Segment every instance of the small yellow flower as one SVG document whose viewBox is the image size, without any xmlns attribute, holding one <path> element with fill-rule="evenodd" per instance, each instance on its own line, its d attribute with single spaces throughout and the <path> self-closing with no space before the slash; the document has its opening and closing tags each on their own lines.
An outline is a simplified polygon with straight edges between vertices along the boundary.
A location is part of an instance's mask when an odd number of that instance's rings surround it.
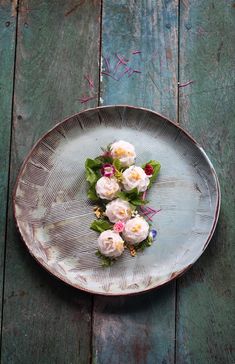
<svg viewBox="0 0 235 364">
<path fill-rule="evenodd" d="M 103 216 L 103 212 L 101 208 L 97 206 L 96 206 L 93 208 L 95 216 L 99 219 L 100 218 Z"/>
<path fill-rule="evenodd" d="M 131 246 L 129 249 L 130 251 L 130 253 L 132 257 L 136 256 L 136 249 L 135 248 Z"/>
</svg>

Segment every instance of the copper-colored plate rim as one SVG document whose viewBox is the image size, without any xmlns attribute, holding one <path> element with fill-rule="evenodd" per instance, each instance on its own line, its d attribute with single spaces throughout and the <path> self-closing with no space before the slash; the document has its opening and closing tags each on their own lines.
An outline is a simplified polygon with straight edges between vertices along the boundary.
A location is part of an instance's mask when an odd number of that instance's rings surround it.
<svg viewBox="0 0 235 364">
<path fill-rule="evenodd" d="M 72 115 L 55 124 L 50 130 L 43 134 L 33 146 L 30 150 L 23 162 L 17 176 L 13 191 L 12 197 L 13 209 L 13 213 L 17 228 L 24 243 L 27 249 L 33 258 L 50 274 L 54 277 L 62 281 L 66 284 L 73 287 L 81 290 L 88 293 L 95 294 L 103 296 L 127 296 L 136 295 L 148 292 L 152 290 L 157 289 L 169 283 L 182 275 L 191 268 L 191 267 L 200 257 L 204 251 L 207 247 L 213 235 L 218 221 L 221 203 L 221 192 L 218 177 L 212 163 L 204 150 L 201 146 L 187 131 L 183 129 L 180 125 L 159 113 L 147 108 L 140 107 L 122 104 L 102 106 L 87 109 L 80 112 Z M 41 262 L 37 258 L 29 247 L 25 241 L 16 217 L 16 210 L 15 206 L 16 190 L 23 171 L 25 166 L 30 158 L 33 151 L 42 140 L 55 129 L 73 117 L 92 111 L 97 111 L 101 109 L 118 108 L 127 108 L 149 112 L 163 119 L 167 122 L 173 125 L 184 133 L 196 146 L 201 152 L 204 156 L 208 163 L 215 180 L 216 186 L 216 210 L 211 230 L 202 250 L 201 253 L 194 261 L 181 271 L 175 272 L 166 280 L 158 285 L 135 292 L 121 293 L 107 293 L 99 292 L 87 289 L 78 285 L 73 284 L 67 281 L 63 276 L 56 272 L 55 273 L 51 271 Z"/>
</svg>

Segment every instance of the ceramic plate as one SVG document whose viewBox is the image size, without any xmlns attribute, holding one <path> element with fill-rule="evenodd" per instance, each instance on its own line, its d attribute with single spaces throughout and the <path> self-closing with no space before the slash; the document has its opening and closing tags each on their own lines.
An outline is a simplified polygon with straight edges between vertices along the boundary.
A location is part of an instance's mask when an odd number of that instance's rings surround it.
<svg viewBox="0 0 235 364">
<path fill-rule="evenodd" d="M 149 110 L 126 106 L 107 106 L 88 110 L 73 116 L 61 122 L 39 140 L 30 153 L 24 163 L 17 179 L 13 200 L 15 216 L 20 233 L 32 256 L 48 271 L 63 281 L 77 288 L 94 293 L 109 295 L 124 295 L 142 292 L 161 286 L 186 271 L 198 258 L 203 252 L 208 244 L 214 231 L 218 218 L 220 202 L 220 193 L 218 180 L 213 166 L 202 148 L 180 127 L 159 114 Z M 94 217 L 92 204 L 87 200 L 84 166 L 85 158 L 99 156 L 101 147 L 121 138 L 136 146 L 138 166 L 151 159 L 159 160 L 162 166 L 158 179 L 148 194 L 150 206 L 161 210 L 154 218 L 153 225 L 158 231 L 157 239 L 152 246 L 136 257 L 131 257 L 127 250 L 111 268 L 102 268 L 99 258 L 95 254 L 97 247 L 96 242 L 98 234 L 88 229 Z"/>
</svg>

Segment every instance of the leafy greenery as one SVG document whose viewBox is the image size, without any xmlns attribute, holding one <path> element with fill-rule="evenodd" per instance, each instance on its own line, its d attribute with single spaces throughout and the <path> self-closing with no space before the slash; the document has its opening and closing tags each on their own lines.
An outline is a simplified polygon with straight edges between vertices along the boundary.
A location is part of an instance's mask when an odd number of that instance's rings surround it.
<svg viewBox="0 0 235 364">
<path fill-rule="evenodd" d="M 152 160 L 150 160 L 150 161 L 143 165 L 142 168 L 145 169 L 146 165 L 151 165 L 153 167 L 154 171 L 154 172 L 150 179 L 150 185 L 149 183 L 148 190 L 151 187 L 153 183 L 156 179 L 160 171 L 161 165 L 158 161 Z"/>
<path fill-rule="evenodd" d="M 99 200 L 99 198 L 96 193 L 95 186 L 96 185 L 92 185 L 88 190 L 87 195 L 90 200 L 94 202 L 100 201 Z"/>
<path fill-rule="evenodd" d="M 90 159 L 88 158 L 85 163 L 86 175 L 86 179 L 88 183 L 89 181 L 90 186 L 91 186 L 95 185 L 97 181 L 100 177 L 100 169 L 102 165 L 102 162 L 97 160 Z"/>
<path fill-rule="evenodd" d="M 121 172 L 117 170 L 116 171 L 114 175 L 116 178 L 118 182 L 122 182 L 123 178 L 122 172 Z"/>
<path fill-rule="evenodd" d="M 101 233 L 107 230 L 112 229 L 112 225 L 113 226 L 109 221 L 101 219 L 97 220 L 94 220 L 90 227 L 91 229 L 100 233 Z"/>
<path fill-rule="evenodd" d="M 121 166 L 121 161 L 118 159 L 114 159 L 113 162 L 113 164 L 115 168 L 117 171 L 121 171 L 122 165 Z"/>
<path fill-rule="evenodd" d="M 147 200 L 143 200 L 142 197 L 142 193 L 139 193 L 136 187 L 130 191 L 122 191 L 117 194 L 118 197 L 131 203 L 131 204 L 135 206 L 139 206 L 147 204 L 148 202 Z"/>
<path fill-rule="evenodd" d="M 97 250 L 96 255 L 97 256 L 101 259 L 102 263 L 101 262 L 102 267 L 110 267 L 114 262 L 116 260 L 109 257 L 107 257 L 101 254 L 99 250 L 98 252 Z"/>
<path fill-rule="evenodd" d="M 108 163 L 112 164 L 113 162 L 113 158 L 111 156 L 105 155 L 103 155 L 98 157 L 94 160 L 96 160 L 102 163 L 103 164 Z"/>
<path fill-rule="evenodd" d="M 136 247 L 135 246 L 136 251 L 144 251 L 146 248 L 151 246 L 153 242 L 153 238 L 150 236 L 147 237 L 147 238 Z"/>
<path fill-rule="evenodd" d="M 161 167 L 160 163 L 154 160 L 150 160 L 150 161 L 143 165 L 142 166 L 143 169 L 145 169 L 147 165 L 149 165 L 153 167 L 154 172 L 150 178 L 150 183 L 148 187 L 148 189 L 151 187 L 153 183 L 156 179 L 159 173 Z"/>
<path fill-rule="evenodd" d="M 109 143 L 105 148 L 101 147 L 101 150 L 104 152 L 110 152 L 111 150 L 111 145 L 114 143 Z"/>
</svg>

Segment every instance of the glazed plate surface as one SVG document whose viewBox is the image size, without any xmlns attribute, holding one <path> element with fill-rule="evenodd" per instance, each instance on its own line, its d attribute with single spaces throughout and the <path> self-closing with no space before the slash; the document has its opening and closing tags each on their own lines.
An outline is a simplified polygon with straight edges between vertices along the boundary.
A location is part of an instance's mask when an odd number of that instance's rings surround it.
<svg viewBox="0 0 235 364">
<path fill-rule="evenodd" d="M 162 116 L 149 110 L 126 106 L 108 106 L 88 110 L 68 118 L 56 126 L 38 141 L 23 164 L 16 183 L 13 199 L 15 218 L 21 235 L 32 256 L 48 271 L 65 282 L 80 289 L 95 293 L 109 295 L 123 295 L 143 292 L 162 285 L 183 273 L 198 259 L 209 243 L 217 222 L 220 204 L 220 194 L 219 185 L 214 168 L 203 150 L 186 132 Z M 93 206 L 86 197 L 86 187 L 84 164 L 87 157 L 93 158 L 101 153 L 100 148 L 115 140 L 125 140 L 135 145 L 137 156 L 136 164 L 139 165 L 151 159 L 159 160 L 162 167 L 157 181 L 152 187 L 148 194 L 149 205 L 160 212 L 153 217 L 153 226 L 158 232 L 157 238 L 151 247 L 132 258 L 127 250 L 111 268 L 102 268 L 99 258 L 94 255 L 97 249 L 96 241 L 98 234 L 90 230 L 89 226 L 94 219 Z"/>
</svg>

